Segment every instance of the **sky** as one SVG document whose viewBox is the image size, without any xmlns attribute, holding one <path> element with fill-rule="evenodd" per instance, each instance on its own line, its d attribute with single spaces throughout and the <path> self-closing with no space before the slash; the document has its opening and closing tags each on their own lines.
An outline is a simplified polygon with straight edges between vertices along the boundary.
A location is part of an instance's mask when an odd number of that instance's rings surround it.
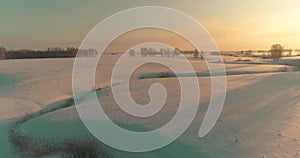
<svg viewBox="0 0 300 158">
<path fill-rule="evenodd" d="M 134 7 L 143 6 L 162 6 L 176 9 L 185 13 L 194 18 L 206 28 L 221 50 L 228 50 L 269 49 L 273 43 L 281 43 L 285 48 L 296 49 L 300 49 L 300 1 L 298 0 L 230 0 L 188 0 L 184 1 L 180 0 L 91 0 L 87 1 L 77 0 L 28 0 L 24 1 L 20 0 L 0 0 L 0 46 L 4 46 L 8 49 L 44 49 L 48 47 L 64 47 L 71 46 L 78 47 L 89 31 L 98 23 L 104 19 L 120 11 Z"/>
</svg>

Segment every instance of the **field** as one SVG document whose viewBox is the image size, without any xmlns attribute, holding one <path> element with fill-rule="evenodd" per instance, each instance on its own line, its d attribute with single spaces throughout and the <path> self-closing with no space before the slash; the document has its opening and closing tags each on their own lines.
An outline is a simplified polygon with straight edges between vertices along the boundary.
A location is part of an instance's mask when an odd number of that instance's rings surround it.
<svg viewBox="0 0 300 158">
<path fill-rule="evenodd" d="M 220 118 L 211 132 L 204 138 L 197 138 L 198 131 L 206 111 L 210 96 L 210 78 L 205 61 L 188 57 L 197 73 L 201 92 L 199 110 L 190 128 L 177 140 L 168 146 L 152 152 L 142 153 L 127 153 L 109 147 L 95 140 L 82 123 L 76 111 L 72 97 L 72 71 L 74 59 L 70 58 L 60 59 L 34 59 L 0 60 L 0 157 L 25 157 L 24 155 L 31 157 L 64 157 L 69 154 L 65 147 L 67 141 L 80 146 L 84 141 L 95 142 L 102 152 L 113 157 L 142 157 L 149 158 L 172 157 L 176 158 L 189 157 L 197 157 L 218 158 L 222 157 L 265 158 L 300 157 L 300 71 L 300 58 L 296 57 L 284 58 L 277 62 L 255 58 L 223 57 L 227 74 L 227 92 L 225 104 Z M 172 76 L 168 68 L 153 63 L 145 65 L 136 70 L 131 78 L 131 95 L 138 104 L 145 104 L 149 102 L 148 90 L 150 85 L 157 82 L 161 83 L 167 88 L 168 96 L 165 107 L 154 116 L 149 118 L 139 118 L 131 117 L 120 109 L 115 102 L 111 93 L 110 80 L 110 71 L 119 55 L 106 57 L 98 67 L 96 74 L 96 85 L 95 89 L 99 95 L 99 100 L 104 106 L 105 111 L 115 123 L 124 128 L 139 131 L 155 129 L 162 126 L 168 122 L 176 112 L 180 95 L 180 91 L 177 78 Z"/>
</svg>

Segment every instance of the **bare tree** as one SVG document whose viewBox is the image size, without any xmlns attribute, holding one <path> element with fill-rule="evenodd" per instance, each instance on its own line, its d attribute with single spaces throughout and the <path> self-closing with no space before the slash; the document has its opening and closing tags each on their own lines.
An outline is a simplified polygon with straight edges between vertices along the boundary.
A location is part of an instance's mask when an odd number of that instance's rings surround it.
<svg viewBox="0 0 300 158">
<path fill-rule="evenodd" d="M 274 61 L 278 61 L 282 56 L 282 55 L 284 48 L 281 44 L 273 44 L 270 51 L 271 53 L 271 57 Z"/>
<path fill-rule="evenodd" d="M 194 58 L 198 58 L 200 56 L 200 52 L 196 49 L 195 49 L 193 54 L 194 56 Z"/>
<path fill-rule="evenodd" d="M 7 50 L 3 47 L 0 47 L 0 59 L 5 59 L 6 51 Z"/>
<path fill-rule="evenodd" d="M 129 55 L 133 57 L 133 55 L 134 57 L 136 53 L 134 49 L 130 49 L 129 54 Z"/>
</svg>

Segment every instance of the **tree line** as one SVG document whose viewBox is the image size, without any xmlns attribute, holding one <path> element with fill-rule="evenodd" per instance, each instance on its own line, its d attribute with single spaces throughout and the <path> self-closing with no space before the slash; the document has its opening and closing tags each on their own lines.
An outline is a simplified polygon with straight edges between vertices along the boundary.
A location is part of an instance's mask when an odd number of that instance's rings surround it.
<svg viewBox="0 0 300 158">
<path fill-rule="evenodd" d="M 11 50 L 7 51 L 4 47 L 0 47 L 0 59 L 20 59 L 39 58 L 73 58 L 77 56 L 77 54 L 81 57 L 88 57 L 95 56 L 97 55 L 97 51 L 95 49 L 79 50 L 75 48 L 69 48 L 65 49 L 59 48 L 49 48 L 46 50 L 28 50 L 24 49 L 20 50 Z"/>
<path fill-rule="evenodd" d="M 76 48 L 70 47 L 66 49 L 58 48 L 60 47 L 49 48 L 45 50 L 36 50 L 38 51 L 32 50 L 28 50 L 24 49 L 20 50 L 11 50 L 7 51 L 4 47 L 0 47 L 0 59 L 16 59 L 39 58 L 73 58 L 77 56 L 80 57 L 94 57 L 98 54 L 96 49 L 92 49 L 80 50 Z M 266 59 L 269 58 L 273 59 L 274 61 L 278 60 L 283 56 L 283 52 L 289 52 L 287 56 L 291 56 L 292 50 L 288 49 L 284 49 L 284 47 L 280 44 L 273 44 L 270 50 L 266 51 L 261 50 L 256 52 L 264 53 L 263 54 L 262 58 Z M 190 51 L 180 51 L 179 49 L 175 49 L 174 52 L 170 51 L 161 50 L 160 52 L 157 52 L 150 50 L 141 51 L 141 55 L 145 56 L 146 55 L 151 55 L 155 54 L 160 53 L 163 55 L 172 56 L 172 55 L 177 56 L 179 51 L 184 54 L 193 54 L 194 57 L 197 58 L 199 57 L 202 58 L 202 52 L 201 54 L 198 50 Z M 252 50 L 247 50 L 249 51 L 231 52 L 220 52 L 221 55 L 227 55 L 231 56 L 242 55 L 251 57 L 255 57 Z M 136 54 L 136 52 L 131 51 L 130 54 L 132 55 Z M 296 52 L 300 52 L 300 48 L 299 50 L 293 50 Z M 266 55 L 265 53 L 267 53 L 270 52 L 270 55 Z M 219 52 L 215 53 L 219 54 Z M 212 54 L 214 53 L 213 51 Z"/>
</svg>

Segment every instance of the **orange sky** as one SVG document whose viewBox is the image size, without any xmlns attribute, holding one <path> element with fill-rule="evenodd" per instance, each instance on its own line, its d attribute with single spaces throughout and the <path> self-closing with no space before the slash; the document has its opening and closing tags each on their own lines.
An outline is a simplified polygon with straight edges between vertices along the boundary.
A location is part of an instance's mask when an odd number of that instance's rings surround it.
<svg viewBox="0 0 300 158">
<path fill-rule="evenodd" d="M 179 0 L 153 0 L 149 1 L 135 0 L 93 0 L 89 1 L 73 0 L 67 0 L 63 1 L 57 0 L 48 1 L 29 0 L 25 1 L 5 1 L 0 3 L 0 18 L 1 22 L 0 33 L 0 46 L 4 46 L 9 49 L 18 49 L 22 48 L 26 49 L 43 49 L 56 46 L 64 47 L 71 46 L 78 47 L 86 35 L 94 26 L 105 18 L 118 12 L 129 8 L 148 5 L 155 6 L 162 6 L 176 9 L 190 15 L 202 24 L 209 32 L 221 50 L 269 49 L 273 43 L 281 43 L 285 48 L 296 49 L 300 49 L 300 12 L 299 8 L 300 4 L 300 0 L 253 0 L 249 1 L 231 0 L 222 1 L 220 0 L 189 0 L 185 1 Z M 163 41 L 166 36 L 162 33 L 160 37 Z M 141 36 L 137 36 L 133 41 L 139 40 Z M 177 44 L 185 47 L 177 40 Z"/>
</svg>

